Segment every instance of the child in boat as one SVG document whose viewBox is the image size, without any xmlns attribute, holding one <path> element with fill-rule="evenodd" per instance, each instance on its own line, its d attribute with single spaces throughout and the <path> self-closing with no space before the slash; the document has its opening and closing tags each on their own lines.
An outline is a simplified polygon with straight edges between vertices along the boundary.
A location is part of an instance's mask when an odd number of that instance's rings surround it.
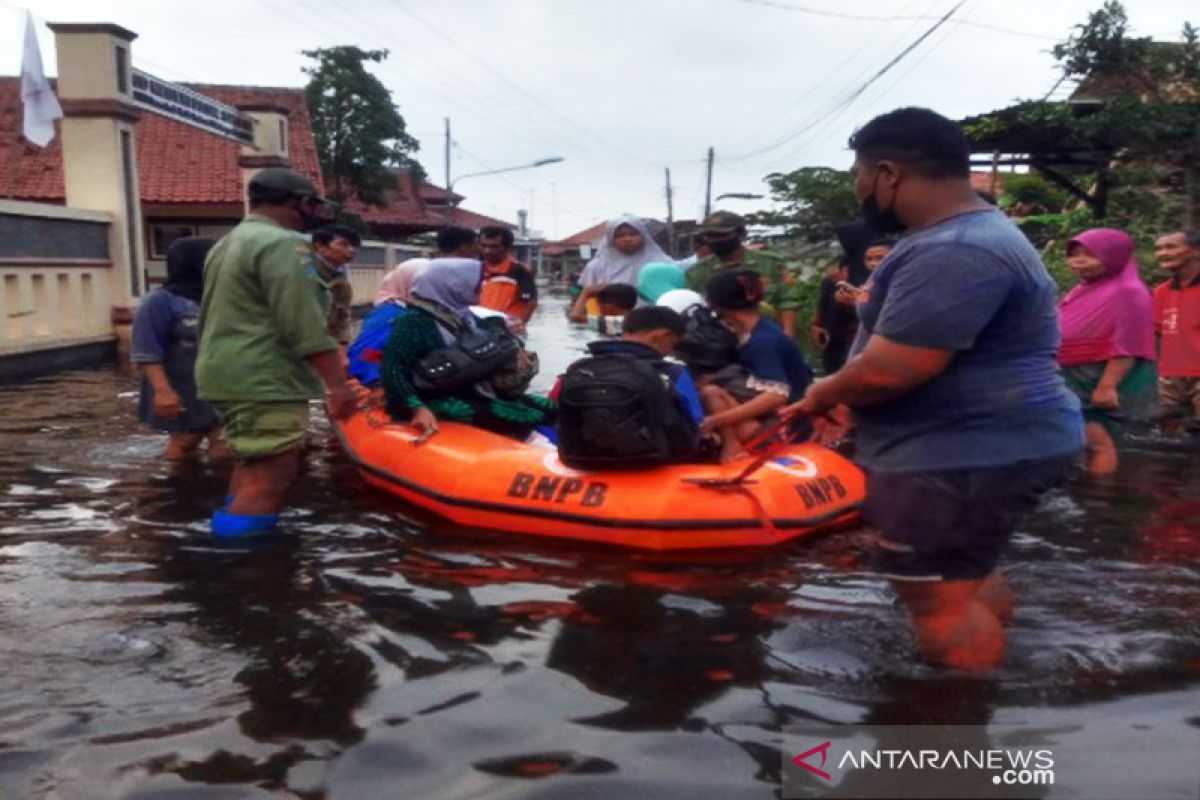
<svg viewBox="0 0 1200 800">
<path fill-rule="evenodd" d="M 632 285 L 616 283 L 608 285 L 599 290 L 595 297 L 598 311 L 597 315 L 588 317 L 587 326 L 604 336 L 619 337 L 622 333 L 622 322 L 625 316 L 636 307 L 638 300 L 637 291 Z"/>
<path fill-rule="evenodd" d="M 624 331 L 619 339 L 602 339 L 588 344 L 589 356 L 571 365 L 558 388 L 559 415 L 558 434 L 560 458 L 565 465 L 588 469 L 624 469 L 695 460 L 701 451 L 700 424 L 704 414 L 697 392 L 686 366 L 665 360 L 676 347 L 686 325 L 682 316 L 667 307 L 647 306 L 632 310 L 624 317 Z"/>
<path fill-rule="evenodd" d="M 747 370 L 746 386 L 756 394 L 743 401 L 715 383 L 701 387 L 701 398 L 708 415 L 701 424 L 702 434 L 720 433 L 722 460 L 730 460 L 743 452 L 743 443 L 755 437 L 765 423 L 770 423 L 777 408 L 801 398 L 812 379 L 812 373 L 794 342 L 785 335 L 778 324 L 763 317 L 758 309 L 765 292 L 762 277 L 753 270 L 739 268 L 721 270 L 708 281 L 705 291 L 709 306 L 738 337 L 736 362 Z"/>
</svg>

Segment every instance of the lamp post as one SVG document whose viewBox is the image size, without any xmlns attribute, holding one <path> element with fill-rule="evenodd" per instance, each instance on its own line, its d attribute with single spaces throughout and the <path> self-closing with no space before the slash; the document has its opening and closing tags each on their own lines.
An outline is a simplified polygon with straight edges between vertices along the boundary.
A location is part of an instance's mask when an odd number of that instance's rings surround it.
<svg viewBox="0 0 1200 800">
<path fill-rule="evenodd" d="M 763 194 L 747 193 L 725 193 L 717 196 L 716 200 L 720 200 L 725 198 L 749 200 L 754 199 L 759 199 L 763 198 Z"/>
<path fill-rule="evenodd" d="M 520 165 L 467 174 L 456 177 L 448 183 L 447 191 L 450 196 L 450 207 L 449 222 L 453 224 L 457 205 L 453 195 L 453 186 L 464 179 L 510 172 L 535 168 L 562 162 L 565 158 L 556 156 L 537 160 L 529 164 Z"/>
</svg>

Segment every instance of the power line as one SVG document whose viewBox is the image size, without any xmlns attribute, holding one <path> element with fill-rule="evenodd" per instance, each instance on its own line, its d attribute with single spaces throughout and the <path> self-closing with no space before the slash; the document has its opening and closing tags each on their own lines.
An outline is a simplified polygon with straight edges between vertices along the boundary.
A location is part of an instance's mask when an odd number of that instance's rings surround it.
<svg viewBox="0 0 1200 800">
<path fill-rule="evenodd" d="M 863 52 L 874 43 L 869 37 L 861 37 L 861 44 L 838 64 L 810 84 L 809 89 L 798 97 L 783 111 L 759 127 L 749 135 L 741 138 L 733 148 L 735 152 L 741 144 L 778 125 L 799 108 L 832 78 L 837 75 Z M 912 6 L 917 0 L 909 0 L 901 10 L 901 14 Z M 907 36 L 907 31 L 894 41 L 898 44 Z M 913 29 L 917 23 L 913 23 L 908 30 Z M 735 157 L 736 161 L 743 157 Z"/>
<path fill-rule="evenodd" d="M 946 40 L 957 28 L 961 26 L 964 20 L 960 18 L 951 26 L 913 63 L 902 73 L 882 92 L 880 96 L 887 95 L 901 81 L 914 70 Z M 789 152 L 788 160 L 793 162 L 798 159 L 800 153 L 804 152 L 821 133 L 840 118 L 850 108 L 848 103 L 827 119 L 795 148 Z M 955 8 L 948 12 L 947 17 L 954 13 L 964 2 L 960 2 Z M 977 5 L 980 0 L 962 0 Z M 963 16 L 969 13 L 965 11 Z"/>
<path fill-rule="evenodd" d="M 933 16 L 910 16 L 900 15 L 882 16 L 855 14 L 819 9 L 808 6 L 779 2 L 775 0 L 741 0 L 741 2 L 784 10 L 831 18 L 867 22 L 928 21 L 938 19 Z M 968 26 L 1013 35 L 1050 41 L 1059 41 L 1058 37 L 1017 30 L 987 23 L 973 22 L 963 22 Z"/>
<path fill-rule="evenodd" d="M 506 76 L 492 65 L 479 58 L 475 53 L 461 45 L 434 25 L 404 5 L 398 0 L 389 0 L 391 4 L 407 15 L 414 19 L 452 47 L 488 71 L 490 75 L 543 110 L 562 120 L 575 129 L 626 157 L 648 163 L 652 162 L 630 152 L 598 135 L 588 127 L 580 124 L 551 106 Z"/>
<path fill-rule="evenodd" d="M 470 96 L 470 92 L 454 86 L 437 73 L 430 73 L 424 65 L 399 58 L 415 73 L 427 74 L 427 83 L 421 84 L 422 88 L 468 115 L 507 132 L 519 140 L 536 145 L 538 149 L 547 148 L 546 140 L 541 139 L 537 132 L 532 134 L 516 130 L 501 119 L 484 112 L 488 102 Z M 266 6 L 291 23 L 316 35 L 319 42 L 328 39 L 328 33 L 313 28 L 297 15 L 295 9 L 282 9 L 270 0 L 256 0 L 262 5 Z M 301 0 L 304 7 L 341 28 L 345 26 L 347 20 L 355 17 L 347 13 L 340 19 L 335 18 Z M 380 64 L 380 68 L 392 74 L 405 83 L 415 83 L 413 74 L 403 74 L 394 65 L 386 61 Z M 457 92 L 477 102 L 465 102 L 454 96 L 443 93 L 431 85 L 430 81 L 445 85 L 450 92 Z"/>
<path fill-rule="evenodd" d="M 771 151 L 791 142 L 829 119 L 829 115 L 838 115 L 847 108 L 872 85 L 901 61 L 944 24 L 967 0 L 959 0 L 956 4 L 918 37 L 855 89 L 843 97 L 834 107 L 823 114 L 815 117 L 810 123 L 770 144 L 745 154 L 735 157 L 735 160 L 745 160 Z"/>
</svg>

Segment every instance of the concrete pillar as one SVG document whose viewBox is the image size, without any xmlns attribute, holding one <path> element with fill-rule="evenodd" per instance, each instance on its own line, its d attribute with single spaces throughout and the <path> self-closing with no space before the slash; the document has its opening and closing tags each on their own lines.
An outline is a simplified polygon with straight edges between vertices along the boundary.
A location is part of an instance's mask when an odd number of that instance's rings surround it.
<svg viewBox="0 0 1200 800">
<path fill-rule="evenodd" d="M 62 171 L 69 207 L 107 212 L 114 217 L 109 236 L 109 250 L 113 260 L 113 279 L 109 282 L 113 327 L 120 348 L 127 348 L 133 317 L 133 306 L 146 289 L 142 240 L 142 204 L 139 199 L 136 126 L 141 112 L 133 104 L 131 67 L 134 32 L 108 23 L 50 23 L 59 60 L 59 101 L 62 105 Z"/>
<path fill-rule="evenodd" d="M 246 199 L 246 189 L 249 181 L 258 170 L 274 167 L 290 167 L 291 163 L 288 148 L 288 107 L 267 103 L 242 104 L 237 108 L 254 121 L 254 146 L 242 146 L 238 161 L 241 172 L 244 203 Z"/>
<path fill-rule="evenodd" d="M 114 272 L 111 284 L 112 320 L 120 342 L 127 342 L 134 303 L 145 291 L 141 206 L 139 197 L 135 129 L 140 113 L 132 102 L 131 45 L 137 34 L 116 25 L 103 23 L 49 23 L 56 37 L 58 72 L 58 95 L 64 114 L 61 127 L 66 202 L 69 207 L 107 212 L 114 218 L 109 240 Z"/>
</svg>

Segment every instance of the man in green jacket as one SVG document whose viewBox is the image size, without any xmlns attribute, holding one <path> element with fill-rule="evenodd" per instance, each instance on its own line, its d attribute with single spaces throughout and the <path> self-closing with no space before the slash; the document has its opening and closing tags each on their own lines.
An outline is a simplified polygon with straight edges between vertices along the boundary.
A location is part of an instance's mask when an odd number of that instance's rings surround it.
<svg viewBox="0 0 1200 800">
<path fill-rule="evenodd" d="M 299 232 L 313 228 L 321 221 L 316 214 L 324 202 L 311 182 L 289 169 L 273 168 L 259 171 L 248 184 L 250 212 L 237 227 L 217 243 L 206 260 L 196 374 L 199 396 L 217 408 L 226 440 L 238 460 L 232 476 L 227 504 L 212 515 L 213 534 L 230 538 L 266 533 L 276 526 L 287 492 L 298 475 L 309 416 L 309 401 L 324 396 L 331 415 L 340 420 L 353 412 L 356 398 L 343 373 L 336 341 L 328 330 L 329 293 L 318 280 L 311 246 Z"/>
<path fill-rule="evenodd" d="M 758 272 L 766 283 L 765 310 L 770 316 L 776 316 L 785 333 L 790 337 L 794 336 L 796 310 L 800 307 L 799 287 L 787 263 L 775 254 L 747 249 L 744 244 L 746 233 L 745 221 L 740 215 L 725 211 L 716 211 L 706 217 L 700 229 L 702 243 L 707 246 L 711 254 L 701 259 L 687 271 L 686 278 L 690 288 L 703 294 L 708 281 L 719 270 L 729 268 L 746 268 Z"/>
</svg>

